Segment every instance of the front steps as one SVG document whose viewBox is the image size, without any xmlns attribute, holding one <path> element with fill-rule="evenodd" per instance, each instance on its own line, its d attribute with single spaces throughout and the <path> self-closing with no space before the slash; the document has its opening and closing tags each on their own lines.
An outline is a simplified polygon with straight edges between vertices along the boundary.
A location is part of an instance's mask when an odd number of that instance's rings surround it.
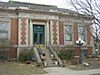
<svg viewBox="0 0 100 75">
<path fill-rule="evenodd" d="M 42 49 L 42 53 L 45 53 L 46 54 L 45 59 L 43 62 L 43 65 L 46 67 L 51 67 L 58 66 L 58 60 L 57 62 L 56 58 L 52 58 L 51 55 L 52 54 L 49 49 Z"/>
<path fill-rule="evenodd" d="M 44 61 L 43 63 L 45 67 L 51 67 L 58 66 L 58 61 L 54 61 L 48 60 L 50 61 Z"/>
</svg>

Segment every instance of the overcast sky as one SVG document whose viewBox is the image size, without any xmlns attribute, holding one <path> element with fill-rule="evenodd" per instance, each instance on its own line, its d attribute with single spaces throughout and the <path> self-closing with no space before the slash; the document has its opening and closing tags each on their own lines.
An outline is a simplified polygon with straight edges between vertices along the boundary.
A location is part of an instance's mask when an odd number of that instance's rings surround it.
<svg viewBox="0 0 100 75">
<path fill-rule="evenodd" d="M 67 5 L 69 4 L 65 2 L 68 0 L 12 0 L 10 1 L 14 1 L 27 2 L 40 4 L 53 5 L 55 5 L 60 8 L 66 8 L 70 9 L 69 5 Z M 7 2 L 10 0 L 0 0 L 0 1 Z"/>
</svg>

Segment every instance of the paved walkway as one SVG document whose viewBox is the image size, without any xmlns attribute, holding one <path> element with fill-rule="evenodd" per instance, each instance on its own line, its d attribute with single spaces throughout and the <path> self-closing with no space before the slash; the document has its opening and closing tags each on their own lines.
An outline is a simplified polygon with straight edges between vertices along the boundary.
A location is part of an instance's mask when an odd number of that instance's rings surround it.
<svg viewBox="0 0 100 75">
<path fill-rule="evenodd" d="M 66 68 L 62 67 L 50 67 L 43 69 L 49 73 L 45 74 L 38 74 L 41 75 L 89 75 L 97 73 L 100 73 L 100 69 L 96 69 L 88 70 L 77 71 Z"/>
</svg>

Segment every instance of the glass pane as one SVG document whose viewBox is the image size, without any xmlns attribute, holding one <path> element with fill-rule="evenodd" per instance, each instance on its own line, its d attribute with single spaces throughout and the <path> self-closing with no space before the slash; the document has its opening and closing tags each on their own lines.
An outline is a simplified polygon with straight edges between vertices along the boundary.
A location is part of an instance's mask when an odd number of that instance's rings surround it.
<svg viewBox="0 0 100 75">
<path fill-rule="evenodd" d="M 39 32 L 44 31 L 44 25 L 33 25 L 33 31 L 35 32 Z"/>
<path fill-rule="evenodd" d="M 8 31 L 8 25 L 7 24 L 9 23 L 1 22 L 0 23 L 0 30 Z"/>
<path fill-rule="evenodd" d="M 64 41 L 72 41 L 72 26 L 70 25 L 65 25 L 64 30 L 65 28 L 64 32 L 65 30 L 65 34 L 63 35 L 65 35 L 64 39 L 66 40 Z"/>
<path fill-rule="evenodd" d="M 85 36 L 83 35 L 79 35 L 79 38 L 85 41 Z"/>
<path fill-rule="evenodd" d="M 0 39 L 7 39 L 8 37 L 8 23 L 4 22 L 0 22 Z"/>
<path fill-rule="evenodd" d="M 80 33 L 84 33 L 84 27 L 83 26 L 79 26 L 78 29 L 79 34 Z"/>
<path fill-rule="evenodd" d="M 78 34 L 79 38 L 85 41 L 85 33 L 84 30 L 85 32 L 84 26 L 78 26 Z"/>
<path fill-rule="evenodd" d="M 71 33 L 72 29 L 71 31 L 72 26 L 70 25 L 66 25 L 65 28 L 65 33 L 70 33 L 71 35 Z"/>
<path fill-rule="evenodd" d="M 34 33 L 34 41 L 33 39 L 34 43 L 34 44 L 38 43 L 38 37 L 37 33 Z"/>
<path fill-rule="evenodd" d="M 0 33 L 0 39 L 7 39 L 8 35 L 8 33 Z"/>
<path fill-rule="evenodd" d="M 72 39 L 71 35 L 69 34 L 65 34 L 65 41 L 71 41 Z"/>
<path fill-rule="evenodd" d="M 44 34 L 40 33 L 39 38 L 39 43 L 42 44 L 43 44 L 43 35 Z"/>
</svg>

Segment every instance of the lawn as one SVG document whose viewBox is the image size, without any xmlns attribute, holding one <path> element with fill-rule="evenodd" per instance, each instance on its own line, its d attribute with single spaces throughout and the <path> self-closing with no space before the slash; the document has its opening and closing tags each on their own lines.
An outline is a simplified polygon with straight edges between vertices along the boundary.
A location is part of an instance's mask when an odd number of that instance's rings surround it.
<svg viewBox="0 0 100 75">
<path fill-rule="evenodd" d="M 38 68 L 35 66 L 31 64 L 24 64 L 20 63 L 16 62 L 18 63 L 12 62 L 0 62 L 0 75 L 28 75 L 37 74 L 41 74 L 46 73 L 42 68 Z"/>
<path fill-rule="evenodd" d="M 90 64 L 90 66 L 86 67 L 87 66 L 76 64 L 78 65 L 72 65 L 66 66 L 69 68 L 75 70 L 82 70 L 95 69 L 100 69 L 100 60 L 95 60 L 95 58 L 87 58 L 89 59 L 84 59 L 84 62 L 89 62 Z M 100 74 L 98 74 L 96 75 L 100 75 Z"/>
</svg>

